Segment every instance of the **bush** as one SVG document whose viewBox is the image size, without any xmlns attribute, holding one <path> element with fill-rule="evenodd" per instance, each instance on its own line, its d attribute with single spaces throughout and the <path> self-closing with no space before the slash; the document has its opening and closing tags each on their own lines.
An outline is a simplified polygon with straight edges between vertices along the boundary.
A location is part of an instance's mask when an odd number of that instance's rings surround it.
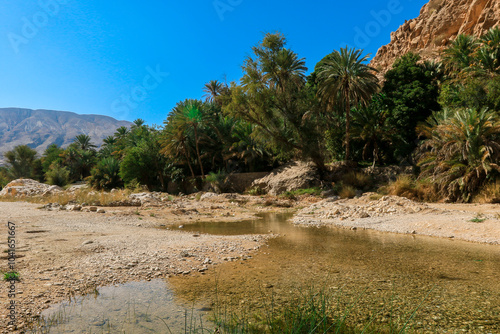
<svg viewBox="0 0 500 334">
<path fill-rule="evenodd" d="M 226 172 L 219 170 L 217 173 L 211 172 L 206 176 L 205 181 L 207 183 L 211 186 L 212 190 L 217 193 L 221 193 L 227 191 L 229 188 L 228 175 Z"/>
<path fill-rule="evenodd" d="M 263 189 L 259 187 L 254 187 L 250 189 L 249 188 L 248 193 L 249 195 L 254 196 L 264 195 L 265 193 L 264 189 Z"/>
<path fill-rule="evenodd" d="M 500 171 L 500 115 L 496 112 L 485 109 L 480 110 L 472 109 L 460 109 L 458 110 L 447 110 L 435 114 L 428 119 L 427 123 L 419 126 L 421 136 L 428 138 L 420 145 L 419 164 L 422 168 L 421 179 L 427 178 L 437 185 L 439 195 L 443 198 L 447 197 L 450 201 L 459 201 L 469 202 L 477 191 L 489 180 L 495 178 Z"/>
<path fill-rule="evenodd" d="M 118 161 L 113 158 L 107 158 L 102 160 L 91 170 L 91 174 L 87 180 L 89 185 L 99 190 L 110 190 L 114 188 L 118 188 L 123 186 L 123 182 L 119 176 L 120 166 Z"/>
<path fill-rule="evenodd" d="M 70 172 L 68 168 L 56 163 L 51 165 L 50 166 L 45 176 L 48 183 L 48 184 L 55 185 L 62 187 L 70 183 Z"/>
<path fill-rule="evenodd" d="M 495 182 L 492 182 L 485 185 L 474 199 L 474 202 L 485 203 L 500 203 L 500 180 L 496 180 Z"/>
<path fill-rule="evenodd" d="M 342 177 L 342 181 L 344 185 L 348 185 L 358 189 L 367 190 L 370 188 L 373 183 L 373 180 L 371 176 L 360 172 L 355 172 L 353 171 L 346 174 Z"/>
<path fill-rule="evenodd" d="M 388 184 L 386 188 L 388 194 L 391 195 L 410 198 L 413 199 L 417 197 L 416 184 L 415 179 L 408 175 L 400 175 L 396 180 Z"/>
<path fill-rule="evenodd" d="M 4 188 L 9 182 L 9 178 L 0 171 L 0 190 Z"/>
<path fill-rule="evenodd" d="M 341 185 L 340 191 L 339 192 L 339 196 L 342 198 L 354 198 L 356 195 L 356 189 L 353 187 L 349 185 Z"/>
</svg>

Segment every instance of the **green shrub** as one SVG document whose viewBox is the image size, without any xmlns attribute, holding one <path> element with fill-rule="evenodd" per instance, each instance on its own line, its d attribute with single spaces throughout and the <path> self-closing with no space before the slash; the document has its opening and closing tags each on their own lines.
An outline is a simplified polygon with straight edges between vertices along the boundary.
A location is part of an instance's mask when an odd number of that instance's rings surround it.
<svg viewBox="0 0 500 334">
<path fill-rule="evenodd" d="M 66 167 L 64 167 L 59 164 L 55 163 L 55 164 L 50 165 L 49 169 L 46 174 L 45 176 L 48 183 L 48 184 L 55 185 L 62 187 L 70 183 L 70 170 Z"/>
<path fill-rule="evenodd" d="M 316 196 L 320 196 L 322 191 L 321 188 L 317 187 L 312 187 L 314 188 L 296 189 L 298 190 L 289 191 L 285 192 L 280 196 L 291 199 L 295 199 L 297 196 L 308 195 Z"/>
<path fill-rule="evenodd" d="M 120 167 L 119 162 L 113 158 L 106 158 L 100 161 L 99 161 L 97 165 L 91 170 L 91 174 L 87 180 L 90 185 L 91 186 L 99 190 L 110 190 L 114 188 L 118 188 L 123 186 L 123 182 L 119 175 Z"/>
<path fill-rule="evenodd" d="M 20 281 L 20 274 L 17 272 L 13 271 L 11 272 L 7 272 L 3 274 L 3 280 L 6 281 L 10 281 L 14 280 L 16 281 Z"/>
<path fill-rule="evenodd" d="M 225 171 L 219 170 L 217 173 L 211 172 L 205 177 L 205 182 L 209 184 L 214 192 L 219 193 L 226 191 L 229 189 L 228 175 Z"/>
</svg>

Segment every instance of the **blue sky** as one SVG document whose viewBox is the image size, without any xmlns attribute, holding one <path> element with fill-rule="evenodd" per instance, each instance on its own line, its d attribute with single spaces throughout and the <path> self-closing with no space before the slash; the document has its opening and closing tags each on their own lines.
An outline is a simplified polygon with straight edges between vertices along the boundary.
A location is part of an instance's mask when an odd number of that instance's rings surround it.
<svg viewBox="0 0 500 334">
<path fill-rule="evenodd" d="M 179 1 L 137 0 L 123 0 L 119 2 L 88 0 L 4 0 L 0 4 L 0 106 L 71 111 L 82 114 L 100 114 L 131 121 L 137 118 L 145 119 L 148 124 L 161 124 L 177 101 L 187 98 L 201 98 L 203 85 L 211 79 L 236 81 L 240 78 L 242 61 L 251 51 L 251 47 L 259 42 L 265 32 L 281 31 L 287 37 L 288 47 L 306 59 L 307 66 L 311 71 L 319 60 L 332 51 L 346 45 L 363 49 L 374 56 L 379 47 L 390 42 L 390 32 L 396 30 L 404 21 L 417 17 L 426 0 L 338 1 L 311 1 L 211 0 Z"/>
</svg>

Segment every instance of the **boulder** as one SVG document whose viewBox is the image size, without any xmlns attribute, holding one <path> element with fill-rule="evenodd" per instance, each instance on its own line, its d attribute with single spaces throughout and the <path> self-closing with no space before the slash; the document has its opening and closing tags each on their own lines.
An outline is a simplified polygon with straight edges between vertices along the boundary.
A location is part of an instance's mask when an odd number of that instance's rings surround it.
<svg viewBox="0 0 500 334">
<path fill-rule="evenodd" d="M 16 197 L 31 196 L 44 196 L 53 194 L 64 191 L 61 187 L 52 185 L 44 184 L 34 180 L 30 179 L 17 179 L 7 184 L 0 192 L 0 196 L 12 196 Z"/>
<path fill-rule="evenodd" d="M 267 175 L 253 182 L 251 188 L 259 188 L 271 195 L 277 195 L 289 191 L 320 186 L 320 177 L 317 169 L 313 163 L 310 163 L 298 161 L 292 161 L 274 170 Z"/>
</svg>

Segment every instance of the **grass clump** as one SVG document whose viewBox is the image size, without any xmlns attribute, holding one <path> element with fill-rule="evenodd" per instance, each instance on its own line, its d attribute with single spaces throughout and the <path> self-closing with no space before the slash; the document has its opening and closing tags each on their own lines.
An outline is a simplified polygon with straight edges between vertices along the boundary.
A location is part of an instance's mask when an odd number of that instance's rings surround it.
<svg viewBox="0 0 500 334">
<path fill-rule="evenodd" d="M 374 321 L 378 314 L 388 311 L 383 308 L 379 309 L 367 319 L 367 323 L 355 325 L 350 322 L 349 318 L 364 292 L 345 305 L 338 293 L 327 289 L 318 289 L 311 287 L 307 289 L 301 289 L 294 293 L 293 292 L 290 301 L 284 302 L 280 299 L 278 304 L 274 299 L 274 295 L 269 296 L 263 293 L 263 305 L 261 310 L 254 313 L 250 310 L 241 310 L 237 312 L 226 303 L 217 301 L 212 320 L 216 327 L 215 333 L 266 333 L 273 334 L 332 333 L 340 334 L 375 333 L 402 334 L 407 332 L 416 313 L 427 297 L 416 308 L 410 316 L 406 315 L 403 319 L 381 323 Z"/>
<path fill-rule="evenodd" d="M 6 281 L 12 281 L 12 280 L 16 281 L 20 281 L 20 274 L 17 272 L 13 271 L 11 272 L 7 272 L 3 274 L 3 280 Z"/>
<path fill-rule="evenodd" d="M 485 221 L 486 219 L 483 214 L 479 213 L 478 212 L 474 218 L 470 220 L 470 222 L 477 223 L 481 223 Z"/>
<path fill-rule="evenodd" d="M 344 199 L 350 198 L 354 198 L 356 195 L 356 190 L 353 186 L 349 185 L 345 185 L 343 183 L 340 187 L 340 189 L 338 192 L 339 196 Z"/>
<path fill-rule="evenodd" d="M 280 196 L 290 199 L 295 199 L 300 196 L 307 196 L 305 195 L 314 196 L 320 196 L 322 191 L 322 189 L 318 187 L 315 187 L 311 188 L 299 189 L 291 191 L 287 191 Z"/>
<path fill-rule="evenodd" d="M 45 196 L 20 197 L 19 200 L 25 200 L 32 203 L 42 204 L 53 203 L 59 203 L 60 205 L 75 204 L 82 204 L 102 206 L 111 206 L 115 203 L 127 201 L 129 200 L 129 195 L 133 192 L 127 189 L 111 192 L 95 191 L 87 189 L 83 189 L 73 192 L 60 192 Z"/>
<path fill-rule="evenodd" d="M 264 189 L 263 189 L 259 187 L 254 187 L 248 190 L 248 194 L 252 196 L 257 196 L 264 195 L 265 193 Z"/>
<path fill-rule="evenodd" d="M 436 186 L 430 179 L 416 179 L 410 175 L 400 175 L 396 180 L 380 188 L 379 191 L 384 194 L 405 197 L 412 200 L 427 202 L 437 202 L 440 198 L 437 191 Z"/>
<path fill-rule="evenodd" d="M 496 180 L 495 182 L 491 182 L 485 185 L 476 196 L 474 199 L 474 202 L 481 203 L 500 203 L 500 180 Z"/>
<path fill-rule="evenodd" d="M 343 176 L 342 178 L 342 182 L 344 185 L 348 185 L 361 190 L 368 190 L 373 184 L 373 179 L 371 176 L 361 172 L 357 172 L 351 171 Z"/>
</svg>

